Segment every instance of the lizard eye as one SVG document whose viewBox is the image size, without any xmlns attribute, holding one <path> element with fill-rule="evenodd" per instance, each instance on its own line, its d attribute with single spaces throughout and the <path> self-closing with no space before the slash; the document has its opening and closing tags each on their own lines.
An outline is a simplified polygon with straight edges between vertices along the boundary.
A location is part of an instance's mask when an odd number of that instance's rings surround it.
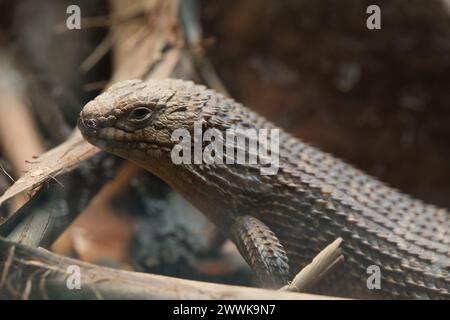
<svg viewBox="0 0 450 320">
<path fill-rule="evenodd" d="M 139 108 L 135 108 L 129 115 L 129 119 L 137 121 L 142 121 L 146 120 L 150 117 L 151 113 L 151 110 L 145 107 L 137 107 Z"/>
</svg>

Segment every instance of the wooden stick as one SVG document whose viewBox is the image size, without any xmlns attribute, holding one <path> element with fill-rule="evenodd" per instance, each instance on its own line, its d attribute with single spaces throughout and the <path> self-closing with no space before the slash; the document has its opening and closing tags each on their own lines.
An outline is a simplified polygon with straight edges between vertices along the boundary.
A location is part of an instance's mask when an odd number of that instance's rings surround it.
<svg viewBox="0 0 450 320">
<path fill-rule="evenodd" d="M 340 246 L 342 242 L 342 238 L 337 238 L 334 242 L 329 245 L 318 254 L 312 261 L 312 262 L 302 269 L 294 278 L 290 284 L 279 289 L 283 291 L 287 291 L 304 292 L 310 289 L 313 285 L 319 281 L 337 265 L 344 260 L 344 258 L 341 252 Z"/>
<path fill-rule="evenodd" d="M 0 289 L 0 298 L 14 298 L 53 299 L 207 299 L 260 299 L 265 300 L 288 299 L 336 299 L 331 297 L 300 293 L 277 291 L 188 280 L 164 276 L 119 270 L 95 265 L 58 255 L 41 248 L 35 248 L 16 244 L 0 237 L 0 277 L 2 281 Z M 80 289 L 69 289 L 67 283 L 74 274 L 69 272 L 71 266 L 79 271 L 80 279 Z"/>
</svg>

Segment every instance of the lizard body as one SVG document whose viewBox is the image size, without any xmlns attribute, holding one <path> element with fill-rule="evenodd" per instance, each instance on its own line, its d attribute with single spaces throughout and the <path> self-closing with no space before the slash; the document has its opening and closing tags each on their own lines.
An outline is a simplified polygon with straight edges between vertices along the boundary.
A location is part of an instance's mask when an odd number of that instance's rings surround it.
<svg viewBox="0 0 450 320">
<path fill-rule="evenodd" d="M 219 131 L 249 129 L 279 129 L 275 125 L 244 106 L 205 87 L 181 80 L 166 79 L 149 81 L 131 80 L 115 84 L 84 107 L 78 125 L 85 138 L 102 149 L 133 161 L 164 180 L 208 217 L 227 235 L 233 240 L 244 257 L 261 279 L 271 286 L 282 285 L 322 249 L 338 237 L 343 238 L 342 250 L 346 261 L 334 274 L 327 278 L 323 286 L 328 294 L 359 297 L 450 298 L 450 220 L 448 211 L 422 202 L 398 191 L 346 163 L 303 142 L 280 129 L 279 138 L 279 169 L 276 174 L 262 175 L 260 164 L 174 164 L 170 153 L 178 142 L 171 139 L 173 131 L 181 128 L 193 133 L 194 122 L 200 122 L 203 129 L 215 129 Z M 372 265 L 379 266 L 381 271 L 381 290 L 368 290 L 366 282 L 368 277 L 367 268 Z M 249 156 L 254 151 L 247 147 L 244 152 Z"/>
</svg>

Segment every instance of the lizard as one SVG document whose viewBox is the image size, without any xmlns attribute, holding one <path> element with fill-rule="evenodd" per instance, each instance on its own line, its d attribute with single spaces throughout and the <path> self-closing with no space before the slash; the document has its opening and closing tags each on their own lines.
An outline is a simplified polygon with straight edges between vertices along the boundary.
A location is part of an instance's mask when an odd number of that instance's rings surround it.
<svg viewBox="0 0 450 320">
<path fill-rule="evenodd" d="M 128 80 L 114 84 L 83 107 L 78 122 L 78 127 L 86 140 L 103 150 L 133 162 L 159 177 L 201 211 L 227 236 L 234 242 L 241 254 L 265 286 L 274 288 L 283 286 L 322 249 L 338 237 L 343 238 L 342 249 L 345 261 L 317 287 L 316 291 L 350 297 L 373 298 L 450 299 L 450 226 L 449 211 L 423 202 L 397 190 L 340 159 L 300 140 L 236 101 L 202 85 L 178 79 L 157 80 Z M 269 150 L 279 158 L 278 171 L 274 174 L 261 174 L 262 163 L 228 163 L 224 162 L 174 163 L 172 153 L 181 140 L 172 138 L 175 130 L 182 129 L 194 134 L 195 123 L 200 123 L 203 130 L 213 129 L 221 133 L 251 129 L 278 130 L 278 150 Z M 379 266 L 380 286 L 375 290 L 368 289 L 368 266 Z M 247 146 L 243 150 L 247 157 L 254 156 L 255 150 Z M 225 147 L 232 142 L 223 141 Z"/>
</svg>

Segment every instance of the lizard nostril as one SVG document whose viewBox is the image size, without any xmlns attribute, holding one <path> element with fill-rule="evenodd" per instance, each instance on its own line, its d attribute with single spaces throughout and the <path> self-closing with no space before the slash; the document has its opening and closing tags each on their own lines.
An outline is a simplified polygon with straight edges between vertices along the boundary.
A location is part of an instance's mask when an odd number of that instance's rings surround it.
<svg viewBox="0 0 450 320">
<path fill-rule="evenodd" d="M 97 120 L 90 118 L 92 119 L 88 119 L 84 122 L 86 126 L 92 129 L 95 129 L 97 126 Z"/>
</svg>

